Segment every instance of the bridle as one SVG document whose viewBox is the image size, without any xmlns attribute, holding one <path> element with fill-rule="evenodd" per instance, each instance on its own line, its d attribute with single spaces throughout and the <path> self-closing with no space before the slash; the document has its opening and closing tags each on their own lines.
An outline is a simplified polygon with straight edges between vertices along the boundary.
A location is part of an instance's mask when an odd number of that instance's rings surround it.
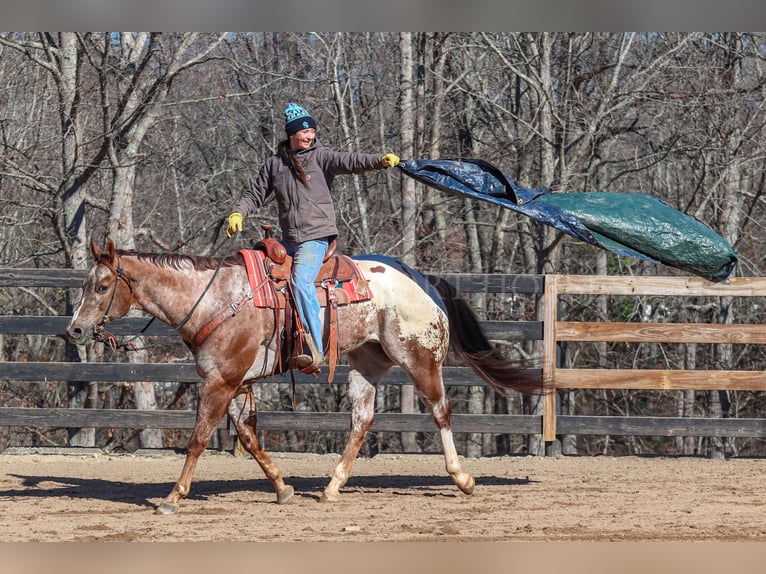
<svg viewBox="0 0 766 574">
<path fill-rule="evenodd" d="M 120 279 L 124 282 L 128 288 L 132 297 L 133 289 L 131 280 L 125 273 L 119 264 L 119 257 L 117 257 L 117 264 L 113 265 L 107 254 L 102 253 L 99 257 L 98 263 L 104 264 L 114 275 L 115 277 L 112 287 L 109 303 L 100 322 L 94 326 L 94 333 L 93 337 L 94 341 L 105 343 L 116 349 L 117 345 L 115 337 L 110 333 L 105 330 L 106 326 L 110 321 L 109 313 L 116 297 L 117 287 Z"/>
</svg>

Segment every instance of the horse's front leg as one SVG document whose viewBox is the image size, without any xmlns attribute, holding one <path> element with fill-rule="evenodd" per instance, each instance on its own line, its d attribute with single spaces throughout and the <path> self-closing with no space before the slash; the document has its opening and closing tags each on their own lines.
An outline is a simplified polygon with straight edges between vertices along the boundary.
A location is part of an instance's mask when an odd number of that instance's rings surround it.
<svg viewBox="0 0 766 574">
<path fill-rule="evenodd" d="M 214 431 L 226 412 L 228 406 L 236 392 L 236 385 L 233 389 L 219 376 L 212 376 L 208 375 L 200 386 L 197 414 L 194 428 L 188 443 L 185 462 L 180 477 L 170 493 L 157 508 L 154 514 L 173 514 L 178 511 L 178 504 L 180 500 L 188 496 L 194 471 L 198 460 L 206 447 Z"/>
<path fill-rule="evenodd" d="M 278 504 L 286 504 L 294 495 L 294 490 L 292 486 L 285 484 L 280 469 L 261 448 L 256 433 L 257 411 L 252 391 L 249 388 L 245 395 L 244 401 L 231 401 L 229 408 L 229 415 L 236 427 L 239 439 L 245 449 L 251 454 L 275 489 Z"/>
</svg>

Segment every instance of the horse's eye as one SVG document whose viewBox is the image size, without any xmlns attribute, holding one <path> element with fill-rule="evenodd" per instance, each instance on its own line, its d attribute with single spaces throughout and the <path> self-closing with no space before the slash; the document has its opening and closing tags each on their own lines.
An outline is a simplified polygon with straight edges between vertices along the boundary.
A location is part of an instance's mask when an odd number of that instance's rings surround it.
<svg viewBox="0 0 766 574">
<path fill-rule="evenodd" d="M 108 286 L 106 285 L 99 285 L 96 289 L 97 293 L 102 294 L 106 293 L 108 290 Z"/>
</svg>

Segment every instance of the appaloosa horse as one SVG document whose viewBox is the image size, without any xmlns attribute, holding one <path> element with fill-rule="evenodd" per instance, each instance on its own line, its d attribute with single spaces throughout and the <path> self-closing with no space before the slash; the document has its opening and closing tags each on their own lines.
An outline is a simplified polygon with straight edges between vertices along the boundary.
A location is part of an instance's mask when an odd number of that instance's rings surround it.
<svg viewBox="0 0 766 574">
<path fill-rule="evenodd" d="M 91 239 L 91 249 L 96 262 L 83 282 L 81 300 L 67 328 L 68 337 L 78 345 L 95 338 L 103 338 L 105 324 L 137 308 L 173 327 L 193 350 L 198 373 L 204 380 L 200 386 L 196 422 L 188 444 L 186 460 L 177 483 L 155 512 L 165 514 L 177 512 L 179 501 L 188 495 L 197 460 L 226 412 L 235 424 L 241 444 L 252 454 L 275 489 L 278 503 L 286 503 L 293 495 L 293 488 L 284 482 L 280 469 L 260 447 L 256 434 L 256 416 L 252 393 L 247 393 L 245 409 L 233 400 L 245 383 L 270 375 L 278 358 L 274 312 L 248 303 L 252 293 L 241 254 L 220 259 L 173 254 L 149 254 L 116 250 L 111 238 L 102 251 Z M 475 485 L 472 475 L 462 470 L 452 436 L 450 406 L 443 387 L 442 368 L 449 347 L 491 385 L 501 390 L 515 389 L 525 393 L 540 393 L 540 379 L 493 352 L 474 314 L 447 283 L 439 284 L 440 297 L 423 275 L 379 257 L 356 260 L 374 295 L 371 300 L 345 305 L 337 309 L 339 351 L 347 356 L 349 366 L 348 395 L 351 407 L 351 428 L 341 459 L 321 497 L 322 502 L 336 501 L 349 477 L 352 464 L 373 421 L 376 388 L 387 371 L 396 364 L 412 378 L 419 397 L 428 408 L 440 432 L 447 471 L 461 492 L 472 494 Z M 228 308 L 236 309 L 202 340 L 197 335 Z"/>
</svg>

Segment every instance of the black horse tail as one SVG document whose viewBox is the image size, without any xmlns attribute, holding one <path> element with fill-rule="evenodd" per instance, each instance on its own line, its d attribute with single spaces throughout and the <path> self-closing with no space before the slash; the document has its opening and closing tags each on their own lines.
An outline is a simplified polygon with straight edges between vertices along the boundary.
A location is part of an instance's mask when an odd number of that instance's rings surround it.
<svg viewBox="0 0 766 574">
<path fill-rule="evenodd" d="M 460 298 L 455 287 L 441 277 L 428 275 L 429 282 L 437 289 L 446 307 L 449 321 L 450 351 L 461 361 L 471 368 L 489 385 L 502 394 L 506 395 L 508 390 L 515 390 L 527 395 L 538 395 L 543 393 L 542 382 L 539 370 L 527 368 L 524 362 L 507 359 L 491 344 L 475 313 L 464 299 Z"/>
</svg>

